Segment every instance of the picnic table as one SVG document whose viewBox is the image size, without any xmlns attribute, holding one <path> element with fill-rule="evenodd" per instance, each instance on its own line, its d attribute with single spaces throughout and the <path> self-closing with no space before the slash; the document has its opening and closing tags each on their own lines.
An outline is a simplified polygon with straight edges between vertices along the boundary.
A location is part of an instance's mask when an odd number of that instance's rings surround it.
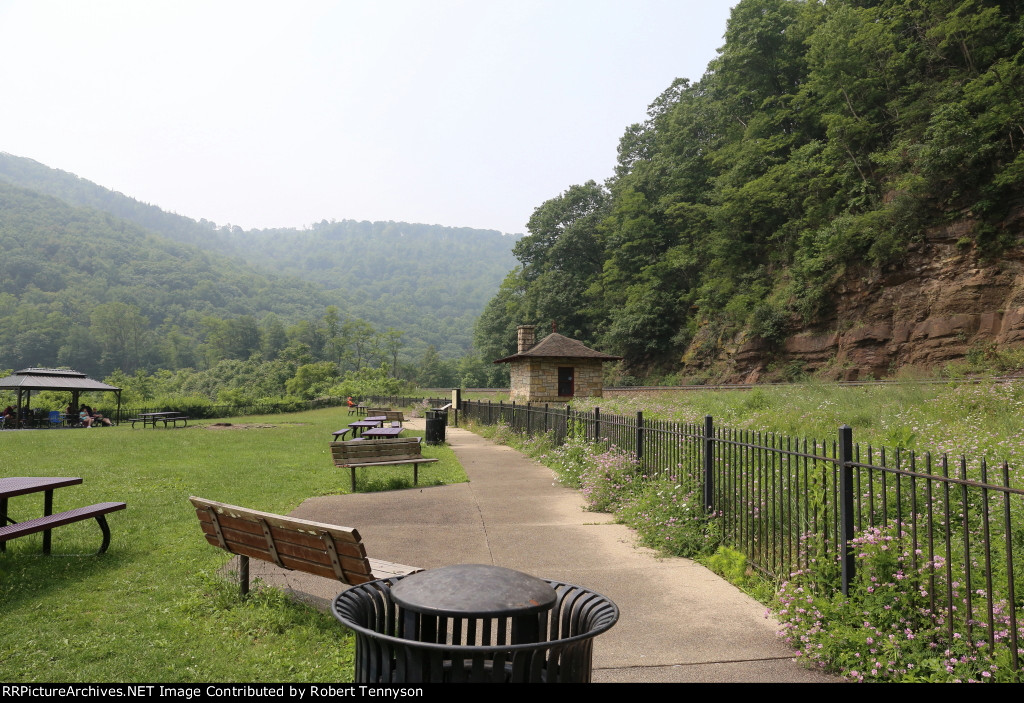
<svg viewBox="0 0 1024 703">
<path fill-rule="evenodd" d="M 182 421 L 187 426 L 188 417 L 176 411 L 166 411 L 162 412 L 139 413 L 137 417 L 128 419 L 134 429 L 135 422 L 142 422 L 144 429 L 148 424 L 155 428 L 158 421 L 163 421 L 165 428 L 170 421 L 176 427 L 178 421 Z"/>
<path fill-rule="evenodd" d="M 380 427 L 387 418 L 384 416 L 372 416 L 360 421 L 349 423 L 349 427 L 352 428 L 354 438 L 362 431 Z"/>
<path fill-rule="evenodd" d="M 397 438 L 402 431 L 402 427 L 392 427 L 379 427 L 365 430 L 361 436 L 366 439 Z"/>
<path fill-rule="evenodd" d="M 50 554 L 52 528 L 91 518 L 96 519 L 103 533 L 103 542 L 99 553 L 106 550 L 110 540 L 110 533 L 105 517 L 107 513 L 126 508 L 125 504 L 110 502 L 74 509 L 53 515 L 53 493 L 55 489 L 84 483 L 81 477 L 8 477 L 0 479 L 0 551 L 5 551 L 7 540 L 39 532 L 43 532 L 43 554 Z M 17 522 L 8 515 L 8 498 L 39 492 L 44 492 L 44 508 L 42 517 Z"/>
<path fill-rule="evenodd" d="M 52 515 L 53 492 L 57 488 L 81 484 L 84 480 L 79 477 L 8 477 L 0 479 L 0 527 L 15 522 L 8 516 L 8 498 L 39 492 L 44 492 L 44 515 Z M 4 546 L 0 544 L 0 551 Z"/>
</svg>

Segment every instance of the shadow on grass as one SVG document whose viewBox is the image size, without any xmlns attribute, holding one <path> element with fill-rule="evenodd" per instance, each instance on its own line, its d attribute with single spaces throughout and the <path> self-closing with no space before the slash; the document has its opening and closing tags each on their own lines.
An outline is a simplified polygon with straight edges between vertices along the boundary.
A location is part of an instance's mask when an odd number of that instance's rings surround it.
<svg viewBox="0 0 1024 703">
<path fill-rule="evenodd" d="M 42 554 L 42 539 L 40 535 L 37 541 L 30 538 L 22 538 L 8 542 L 6 551 L 0 554 L 0 600 L 6 609 L 13 610 L 20 605 L 40 600 L 49 600 L 59 597 L 63 591 L 74 593 L 82 587 L 82 583 L 92 580 L 101 574 L 126 569 L 133 561 L 131 554 L 111 551 L 99 555 L 94 552 L 97 545 L 88 545 L 83 542 L 58 545 L 56 535 L 51 555 Z"/>
</svg>

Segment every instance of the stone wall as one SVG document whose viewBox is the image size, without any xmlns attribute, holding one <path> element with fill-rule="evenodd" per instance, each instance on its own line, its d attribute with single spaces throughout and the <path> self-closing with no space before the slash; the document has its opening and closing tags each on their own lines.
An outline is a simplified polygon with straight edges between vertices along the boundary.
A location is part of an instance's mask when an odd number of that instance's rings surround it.
<svg viewBox="0 0 1024 703">
<path fill-rule="evenodd" d="M 558 367 L 574 367 L 574 396 L 583 397 L 590 396 L 601 397 L 603 390 L 602 362 L 598 359 L 547 357 L 545 358 L 522 359 L 511 363 L 510 375 L 511 379 L 510 399 L 517 402 L 568 402 L 572 397 L 558 395 Z"/>
</svg>

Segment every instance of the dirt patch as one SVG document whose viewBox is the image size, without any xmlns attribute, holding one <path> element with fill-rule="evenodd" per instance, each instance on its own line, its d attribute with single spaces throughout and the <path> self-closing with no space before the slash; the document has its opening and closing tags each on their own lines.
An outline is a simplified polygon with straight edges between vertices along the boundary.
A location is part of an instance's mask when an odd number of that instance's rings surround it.
<svg viewBox="0 0 1024 703">
<path fill-rule="evenodd" d="M 202 426 L 210 430 L 234 430 L 257 429 L 265 429 L 276 428 L 276 425 L 268 424 L 246 424 L 224 423 L 213 423 L 213 424 Z"/>
</svg>

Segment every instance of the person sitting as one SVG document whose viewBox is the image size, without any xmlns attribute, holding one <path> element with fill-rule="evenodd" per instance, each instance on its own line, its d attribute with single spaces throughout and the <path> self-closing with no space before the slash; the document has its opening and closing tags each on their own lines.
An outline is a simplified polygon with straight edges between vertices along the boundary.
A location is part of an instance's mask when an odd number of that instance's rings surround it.
<svg viewBox="0 0 1024 703">
<path fill-rule="evenodd" d="M 79 420 L 82 426 L 86 428 L 90 428 L 93 422 L 93 418 L 92 418 L 87 410 L 87 406 L 83 405 L 80 410 L 79 415 Z"/>
<path fill-rule="evenodd" d="M 92 407 L 85 405 L 87 406 L 83 406 L 91 419 L 91 426 L 112 426 L 112 422 L 101 414 L 93 411 Z"/>
</svg>

